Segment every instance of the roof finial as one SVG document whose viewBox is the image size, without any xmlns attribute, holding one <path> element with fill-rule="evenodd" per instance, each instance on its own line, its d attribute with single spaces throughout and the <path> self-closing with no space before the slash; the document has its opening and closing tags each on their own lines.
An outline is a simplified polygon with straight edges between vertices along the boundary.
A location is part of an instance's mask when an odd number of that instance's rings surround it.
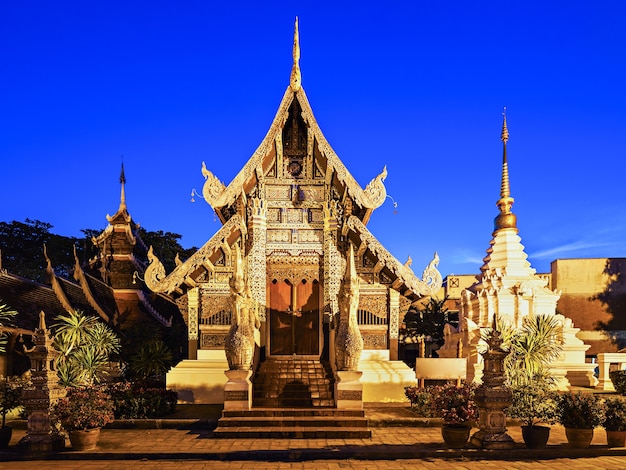
<svg viewBox="0 0 626 470">
<path fill-rule="evenodd" d="M 500 196 L 503 198 L 510 197 L 510 188 L 507 157 L 506 145 L 509 138 L 509 134 L 507 126 L 506 117 L 506 107 L 504 107 L 503 114 L 503 123 L 501 136 L 501 140 L 503 143 L 503 163 L 502 174 L 501 189 Z"/>
<path fill-rule="evenodd" d="M 119 210 L 126 208 L 125 186 L 126 181 L 124 169 L 123 157 L 122 155 L 122 160 L 120 177 L 121 191 L 120 205 Z"/>
<path fill-rule="evenodd" d="M 290 86 L 293 91 L 296 92 L 301 88 L 301 74 L 299 64 L 300 54 L 299 37 L 298 22 L 298 18 L 296 15 L 294 30 L 293 53 L 293 64 L 290 79 Z"/>
<path fill-rule="evenodd" d="M 496 204 L 500 211 L 500 213 L 495 220 L 495 230 L 507 228 L 516 228 L 516 217 L 511 211 L 514 200 L 510 195 L 510 187 L 508 166 L 506 145 L 509 138 L 509 134 L 507 126 L 506 115 L 506 107 L 504 107 L 503 116 L 503 123 L 501 136 L 501 140 L 503 143 L 503 155 L 502 172 L 500 198 Z"/>
</svg>

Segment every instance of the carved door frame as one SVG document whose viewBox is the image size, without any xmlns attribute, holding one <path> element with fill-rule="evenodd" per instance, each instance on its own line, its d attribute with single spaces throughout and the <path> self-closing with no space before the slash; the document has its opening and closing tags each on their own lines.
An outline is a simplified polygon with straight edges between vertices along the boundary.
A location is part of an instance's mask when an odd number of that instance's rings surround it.
<svg viewBox="0 0 626 470">
<path fill-rule="evenodd" d="M 267 289 L 266 294 L 268 310 L 266 334 L 266 350 L 268 357 L 292 357 L 296 355 L 300 358 L 309 358 L 320 359 L 324 345 L 322 318 L 323 310 L 323 284 L 320 280 L 321 276 L 321 260 L 319 256 L 281 256 L 279 257 L 269 257 L 267 263 Z M 272 347 L 272 334 L 277 325 L 277 320 L 272 316 L 277 314 L 272 308 L 273 303 L 279 305 L 286 324 L 288 318 L 284 314 L 302 316 L 297 307 L 303 305 L 305 299 L 298 299 L 297 291 L 302 289 L 301 285 L 309 283 L 317 298 L 317 313 L 313 327 L 316 332 L 317 349 L 314 353 L 301 354 L 296 351 L 296 343 L 294 338 L 293 349 L 283 353 Z M 291 288 L 287 295 L 287 289 L 283 287 L 280 300 L 276 303 L 272 298 L 272 290 L 276 296 L 276 291 L 282 288 L 276 288 L 277 283 L 289 284 Z M 294 318 L 294 323 L 291 323 L 293 329 L 296 321 Z M 292 308 L 295 301 L 296 309 Z"/>
</svg>

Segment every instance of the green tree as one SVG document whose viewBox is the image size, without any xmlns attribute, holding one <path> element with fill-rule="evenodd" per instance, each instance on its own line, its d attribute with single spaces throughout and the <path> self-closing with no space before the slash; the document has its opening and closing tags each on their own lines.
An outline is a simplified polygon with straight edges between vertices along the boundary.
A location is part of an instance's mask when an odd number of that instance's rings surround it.
<svg viewBox="0 0 626 470">
<path fill-rule="evenodd" d="M 0 248 L 2 252 L 2 263 L 4 268 L 11 272 L 40 282 L 44 281 L 46 264 L 43 249 L 45 243 L 57 274 L 67 277 L 73 268 L 74 264 L 74 246 L 76 246 L 78 254 L 82 256 L 82 248 L 78 238 L 61 236 L 51 233 L 52 225 L 38 220 L 25 219 L 25 222 L 13 221 L 9 223 L 0 221 Z"/>
<path fill-rule="evenodd" d="M 177 253 L 181 260 L 185 260 L 197 251 L 197 247 L 186 249 L 181 246 L 179 242 L 183 235 L 171 232 L 165 232 L 161 230 L 155 231 L 148 231 L 141 227 L 139 230 L 140 235 L 147 247 L 152 246 L 155 253 L 159 258 L 163 265 L 167 273 L 173 271 L 176 266 L 175 261 Z"/>
<path fill-rule="evenodd" d="M 405 326 L 404 334 L 408 337 L 417 338 L 423 338 L 426 342 L 430 342 L 442 345 L 444 341 L 443 332 L 446 323 L 450 323 L 454 324 L 458 323 L 458 312 L 451 313 L 445 305 L 447 297 L 441 300 L 435 297 L 430 297 L 428 302 L 420 307 L 411 306 L 405 315 L 403 322 Z"/>
<path fill-rule="evenodd" d="M 81 230 L 83 237 L 69 237 L 55 234 L 51 232 L 53 225 L 37 220 L 26 219 L 25 222 L 0 222 L 0 246 L 3 267 L 15 274 L 40 282 L 45 280 L 45 272 L 46 264 L 43 249 L 45 243 L 56 274 L 68 278 L 75 265 L 74 252 L 75 247 L 80 262 L 85 263 L 97 254 L 97 247 L 93 245 L 92 238 L 98 235 L 103 231 L 87 228 Z M 161 260 L 167 272 L 171 272 L 175 267 L 175 258 L 177 253 L 183 261 L 197 251 L 196 247 L 185 249 L 180 244 L 181 235 L 172 232 L 156 231 L 150 231 L 140 228 L 140 235 L 146 246 L 152 245 L 156 254 Z"/>
</svg>

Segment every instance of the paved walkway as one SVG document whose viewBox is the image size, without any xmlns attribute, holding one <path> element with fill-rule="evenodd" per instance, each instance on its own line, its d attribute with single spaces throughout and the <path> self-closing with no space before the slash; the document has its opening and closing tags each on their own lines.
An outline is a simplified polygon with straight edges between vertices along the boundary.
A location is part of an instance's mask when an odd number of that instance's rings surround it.
<svg viewBox="0 0 626 470">
<path fill-rule="evenodd" d="M 515 449 L 504 451 L 490 451 L 468 447 L 460 450 L 447 449 L 442 440 L 439 422 L 414 417 L 405 405 L 366 406 L 366 415 L 371 423 L 372 439 L 216 439 L 212 434 L 215 422 L 215 412 L 193 418 L 183 416 L 191 410 L 183 410 L 175 417 L 158 421 L 150 420 L 133 422 L 130 429 L 103 429 L 98 447 L 93 451 L 76 452 L 68 445 L 65 451 L 45 456 L 29 456 L 17 452 L 16 445 L 25 434 L 25 429 L 15 429 L 9 450 L 0 451 L 0 461 L 11 461 L 11 469 L 33 468 L 33 460 L 39 460 L 36 468 L 91 469 L 114 468 L 175 468 L 205 469 L 236 468 L 261 470 L 278 468 L 301 469 L 328 469 L 351 468 L 373 469 L 416 468 L 453 468 L 457 469 L 484 468 L 558 468 L 582 469 L 599 468 L 626 469 L 626 448 L 607 448 L 605 431 L 597 428 L 590 449 L 573 449 L 568 447 L 562 426 L 553 426 L 547 448 L 540 450 L 527 450 L 523 444 L 520 426 L 509 426 L 509 433 L 517 444 Z M 117 422 L 117 426 L 131 426 L 130 423 Z"/>
</svg>

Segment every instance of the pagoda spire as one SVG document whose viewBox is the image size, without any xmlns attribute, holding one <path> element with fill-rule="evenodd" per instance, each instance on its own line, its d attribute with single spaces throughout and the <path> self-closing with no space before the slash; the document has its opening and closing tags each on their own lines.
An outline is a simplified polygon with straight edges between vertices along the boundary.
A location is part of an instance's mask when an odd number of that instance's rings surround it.
<svg viewBox="0 0 626 470">
<path fill-rule="evenodd" d="M 123 162 L 122 160 L 120 178 L 121 189 L 120 202 L 119 211 L 126 209 L 126 205 L 125 186 L 126 181 Z"/>
<path fill-rule="evenodd" d="M 501 140 L 503 143 L 503 155 L 502 172 L 500 198 L 496 204 L 500 212 L 494 222 L 494 230 L 497 231 L 501 229 L 510 228 L 516 229 L 516 217 L 511 210 L 514 200 L 510 194 L 510 189 L 509 174 L 507 156 L 507 150 L 506 146 L 509 138 L 509 135 L 506 118 L 506 106 L 503 112 L 503 122 L 501 136 Z"/>
<path fill-rule="evenodd" d="M 296 16 L 294 29 L 293 52 L 293 64 L 290 79 L 290 86 L 293 92 L 297 92 L 301 87 L 301 73 L 299 64 L 300 54 L 299 36 L 298 23 L 298 17 Z"/>
</svg>

